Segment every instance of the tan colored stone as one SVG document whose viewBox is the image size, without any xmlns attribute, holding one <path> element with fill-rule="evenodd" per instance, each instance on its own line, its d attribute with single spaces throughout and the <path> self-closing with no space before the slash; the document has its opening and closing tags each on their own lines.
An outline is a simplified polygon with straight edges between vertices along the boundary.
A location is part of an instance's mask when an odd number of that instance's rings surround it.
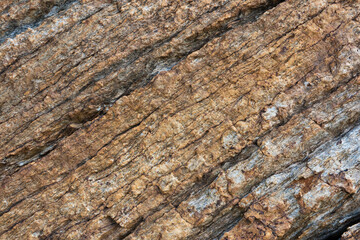
<svg viewBox="0 0 360 240">
<path fill-rule="evenodd" d="M 0 3 L 0 126 L 0 183 L 0 239 L 318 239 L 336 235 L 359 218 L 360 195 L 359 142 L 360 96 L 359 1 L 315 0 L 269 1 L 265 0 L 137 1 L 28 1 L 8 0 Z M 355 226 L 342 236 L 355 236 Z"/>
</svg>

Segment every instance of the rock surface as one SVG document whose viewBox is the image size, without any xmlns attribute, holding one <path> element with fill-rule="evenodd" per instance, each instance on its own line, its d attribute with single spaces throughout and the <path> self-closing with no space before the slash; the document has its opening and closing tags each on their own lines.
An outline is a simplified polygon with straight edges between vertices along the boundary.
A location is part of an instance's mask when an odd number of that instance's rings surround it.
<svg viewBox="0 0 360 240">
<path fill-rule="evenodd" d="M 202 0 L 198 1 L 78 0 L 5 0 L 0 3 L 0 135 L 0 239 L 245 239 L 359 239 L 360 196 L 360 0 Z"/>
<path fill-rule="evenodd" d="M 342 236 L 341 239 L 344 240 L 355 240 L 360 238 L 360 224 L 358 223 L 359 224 L 355 224 L 355 225 L 348 228 L 348 232 L 347 230 Z"/>
</svg>

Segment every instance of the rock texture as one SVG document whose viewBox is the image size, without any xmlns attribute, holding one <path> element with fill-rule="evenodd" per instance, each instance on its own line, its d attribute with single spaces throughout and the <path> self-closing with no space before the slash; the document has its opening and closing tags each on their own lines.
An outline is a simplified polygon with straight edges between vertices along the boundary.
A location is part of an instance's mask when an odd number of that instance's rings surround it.
<svg viewBox="0 0 360 240">
<path fill-rule="evenodd" d="M 22 0 L 3 0 L 0 4 L 0 135 L 0 239 L 292 239 L 359 239 L 360 197 L 360 0 L 201 0 L 197 1 L 153 0 L 144 1 L 136 0 L 48 0 L 44 1 Z"/>
<path fill-rule="evenodd" d="M 343 234 L 341 239 L 344 240 L 355 240 L 360 238 L 360 224 L 355 224 L 355 225 L 350 227 L 347 232 L 346 232 Z"/>
</svg>

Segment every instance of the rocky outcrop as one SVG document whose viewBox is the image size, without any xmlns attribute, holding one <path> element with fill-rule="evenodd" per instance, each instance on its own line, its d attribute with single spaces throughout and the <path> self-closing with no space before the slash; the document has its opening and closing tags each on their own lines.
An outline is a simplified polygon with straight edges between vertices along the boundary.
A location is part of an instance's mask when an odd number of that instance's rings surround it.
<svg viewBox="0 0 360 240">
<path fill-rule="evenodd" d="M 348 231 L 347 231 L 342 235 L 341 239 L 344 240 L 354 240 L 359 239 L 360 235 L 360 224 L 356 224 L 354 225 L 350 227 L 349 227 Z"/>
<path fill-rule="evenodd" d="M 0 2 L 0 76 L 2 83 L 0 87 L 0 173 L 0 239 L 335 239 L 357 239 L 360 214 L 360 142 L 360 1 L 304 0 L 144 1 L 63 1 L 59 0 L 39 1 L 8 0 Z"/>
</svg>

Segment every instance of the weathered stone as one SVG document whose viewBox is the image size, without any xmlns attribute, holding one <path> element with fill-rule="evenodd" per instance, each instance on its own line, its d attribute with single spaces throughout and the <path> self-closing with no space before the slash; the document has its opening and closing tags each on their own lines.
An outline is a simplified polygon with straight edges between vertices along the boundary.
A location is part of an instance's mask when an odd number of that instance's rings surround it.
<svg viewBox="0 0 360 240">
<path fill-rule="evenodd" d="M 360 235 L 360 224 L 356 224 L 348 228 L 348 232 L 347 230 L 342 236 L 341 239 L 344 240 L 354 240 L 359 239 Z"/>
<path fill-rule="evenodd" d="M 2 82 L 0 89 L 0 173 L 0 239 L 292 239 L 325 239 L 341 235 L 348 226 L 355 225 L 342 235 L 342 239 L 356 239 L 358 232 L 357 222 L 360 216 L 360 161 L 359 157 L 360 143 L 360 2 L 333 0 L 280 0 L 122 1 L 50 1 L 7 0 L 0 3 L 0 78 Z"/>
</svg>

